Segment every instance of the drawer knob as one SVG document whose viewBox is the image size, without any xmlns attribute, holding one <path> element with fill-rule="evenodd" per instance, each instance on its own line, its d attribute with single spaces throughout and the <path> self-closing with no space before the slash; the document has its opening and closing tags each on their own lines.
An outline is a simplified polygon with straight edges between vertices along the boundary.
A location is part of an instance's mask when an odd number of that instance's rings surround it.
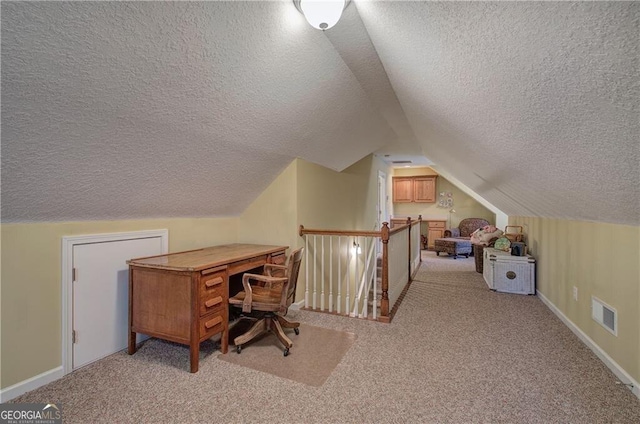
<svg viewBox="0 0 640 424">
<path fill-rule="evenodd" d="M 205 302 L 205 306 L 208 308 L 210 308 L 219 304 L 222 303 L 222 297 L 219 296 L 212 299 L 210 299 Z"/>
<path fill-rule="evenodd" d="M 217 277 L 210 280 L 205 281 L 205 285 L 208 289 L 209 288 L 222 284 L 223 280 L 223 278 L 221 277 Z"/>
<path fill-rule="evenodd" d="M 209 329 L 221 323 L 222 323 L 222 317 L 218 316 L 206 322 L 205 325 L 206 328 Z"/>
</svg>

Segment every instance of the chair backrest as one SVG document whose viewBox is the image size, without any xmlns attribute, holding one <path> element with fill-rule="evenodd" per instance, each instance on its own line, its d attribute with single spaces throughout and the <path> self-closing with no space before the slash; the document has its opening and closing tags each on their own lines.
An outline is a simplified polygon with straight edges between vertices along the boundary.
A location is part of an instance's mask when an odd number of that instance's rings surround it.
<svg viewBox="0 0 640 424">
<path fill-rule="evenodd" d="M 293 303 L 295 296 L 297 284 L 298 276 L 302 259 L 304 248 L 299 248 L 290 254 L 287 265 L 286 277 L 288 278 L 288 283 L 286 293 L 283 293 L 281 304 L 281 308 L 288 308 Z"/>
<path fill-rule="evenodd" d="M 490 224 L 487 220 L 480 218 L 466 218 L 461 220 L 458 226 L 460 233 L 460 237 L 470 237 L 473 232 L 479 228 L 481 228 Z"/>
</svg>

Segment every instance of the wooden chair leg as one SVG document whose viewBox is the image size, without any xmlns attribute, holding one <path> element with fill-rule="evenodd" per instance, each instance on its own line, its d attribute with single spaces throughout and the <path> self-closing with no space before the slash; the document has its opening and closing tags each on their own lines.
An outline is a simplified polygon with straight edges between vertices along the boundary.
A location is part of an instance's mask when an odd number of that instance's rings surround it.
<svg viewBox="0 0 640 424">
<path fill-rule="evenodd" d="M 299 322 L 293 322 L 288 320 L 284 317 L 280 315 L 276 315 L 276 317 L 281 326 L 285 328 L 297 328 L 301 325 L 300 324 Z"/>
<path fill-rule="evenodd" d="M 234 339 L 234 343 L 236 346 L 241 345 L 251 340 L 266 331 L 267 331 L 267 319 L 262 319 L 257 321 L 252 325 L 248 331 Z"/>
<path fill-rule="evenodd" d="M 293 345 L 292 341 L 286 336 L 283 329 L 282 328 L 278 319 L 273 319 L 272 322 L 272 331 L 286 348 L 291 348 Z"/>
</svg>

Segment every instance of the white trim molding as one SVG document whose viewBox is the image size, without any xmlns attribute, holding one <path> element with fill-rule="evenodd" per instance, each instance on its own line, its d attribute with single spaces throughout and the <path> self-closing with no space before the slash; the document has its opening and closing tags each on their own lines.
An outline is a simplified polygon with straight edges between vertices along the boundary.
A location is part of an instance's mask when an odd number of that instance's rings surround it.
<svg viewBox="0 0 640 424">
<path fill-rule="evenodd" d="M 565 315 L 548 299 L 541 293 L 537 290 L 537 295 L 541 300 L 587 347 L 589 347 L 596 355 L 614 374 L 624 385 L 628 386 L 634 395 L 640 399 L 640 384 L 630 375 L 598 345 L 586 334 Z"/>
<path fill-rule="evenodd" d="M 64 376 L 62 365 L 55 368 L 8 387 L 0 391 L 0 403 L 3 403 L 13 399 L 25 393 L 36 389 L 59 379 Z"/>
<path fill-rule="evenodd" d="M 159 229 L 155 230 L 147 230 L 126 232 L 95 234 L 71 236 L 62 236 L 62 262 L 61 266 L 62 304 L 62 333 L 61 337 L 62 345 L 62 367 L 65 375 L 73 371 L 72 348 L 72 342 L 73 316 L 72 312 L 73 302 L 72 274 L 73 266 L 73 246 L 78 245 L 105 242 L 110 242 L 157 237 L 161 238 L 163 254 L 168 253 L 169 237 L 168 229 Z"/>
<path fill-rule="evenodd" d="M 300 300 L 300 301 L 292 303 L 289 307 L 289 309 L 294 310 L 299 310 L 304 307 L 304 303 L 305 303 L 304 299 Z"/>
</svg>

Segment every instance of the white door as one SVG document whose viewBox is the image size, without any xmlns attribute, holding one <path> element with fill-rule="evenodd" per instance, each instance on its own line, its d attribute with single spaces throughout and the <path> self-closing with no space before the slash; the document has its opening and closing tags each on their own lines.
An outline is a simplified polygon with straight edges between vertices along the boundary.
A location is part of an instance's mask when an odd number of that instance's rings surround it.
<svg viewBox="0 0 640 424">
<path fill-rule="evenodd" d="M 125 262 L 132 258 L 162 254 L 163 245 L 161 237 L 145 238 L 73 245 L 73 266 L 75 274 L 73 285 L 73 327 L 75 338 L 73 345 L 73 370 L 126 348 L 128 344 L 128 266 Z"/>
</svg>

